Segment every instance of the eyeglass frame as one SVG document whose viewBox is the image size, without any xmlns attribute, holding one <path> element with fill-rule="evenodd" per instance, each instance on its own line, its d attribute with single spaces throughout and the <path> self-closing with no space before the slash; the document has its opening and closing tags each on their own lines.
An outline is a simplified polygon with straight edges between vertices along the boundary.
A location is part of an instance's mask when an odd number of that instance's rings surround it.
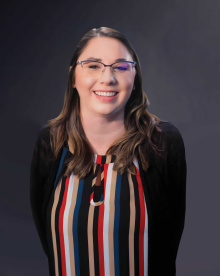
<svg viewBox="0 0 220 276">
<path fill-rule="evenodd" d="M 83 67 L 82 62 L 88 61 L 97 62 L 103 64 L 104 66 L 102 73 L 104 72 L 105 68 L 105 67 L 109 67 L 111 68 L 111 72 L 114 73 L 112 66 L 117 63 L 124 62 L 131 63 L 132 65 L 132 70 L 137 63 L 138 62 L 133 61 L 125 61 L 127 60 L 119 61 L 115 62 L 109 65 L 107 65 L 99 61 L 93 60 L 88 59 L 88 60 L 77 61 L 76 64 L 79 64 L 80 62 L 82 69 Z"/>
</svg>

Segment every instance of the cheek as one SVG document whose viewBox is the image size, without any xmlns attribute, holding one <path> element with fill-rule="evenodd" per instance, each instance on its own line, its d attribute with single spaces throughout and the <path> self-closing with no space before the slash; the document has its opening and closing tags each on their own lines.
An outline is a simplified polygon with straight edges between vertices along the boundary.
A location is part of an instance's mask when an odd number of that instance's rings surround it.
<svg viewBox="0 0 220 276">
<path fill-rule="evenodd" d="M 129 78 L 126 83 L 126 89 L 128 95 L 129 93 L 129 96 L 132 92 L 134 82 L 133 79 Z"/>
<path fill-rule="evenodd" d="M 91 90 L 94 85 L 95 81 L 91 79 L 86 78 L 83 76 L 81 75 L 83 74 L 76 74 L 76 79 L 75 83 L 76 87 L 78 90 L 79 92 L 79 90 L 83 90 L 88 92 L 88 90 Z"/>
</svg>

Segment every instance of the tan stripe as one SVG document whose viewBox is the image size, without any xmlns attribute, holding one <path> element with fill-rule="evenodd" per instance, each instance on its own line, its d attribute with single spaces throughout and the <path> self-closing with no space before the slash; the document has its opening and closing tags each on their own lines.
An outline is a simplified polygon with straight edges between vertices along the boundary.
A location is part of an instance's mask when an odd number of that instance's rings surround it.
<svg viewBox="0 0 220 276">
<path fill-rule="evenodd" d="M 109 243 L 109 259 L 110 257 L 109 263 L 110 271 L 110 275 L 115 275 L 114 255 L 114 225 L 115 207 L 115 193 L 116 185 L 117 171 L 112 170 L 112 175 L 111 186 L 109 208 L 110 209 L 109 214 L 109 231 L 108 235 Z"/>
<path fill-rule="evenodd" d="M 129 237 L 129 264 L 130 276 L 133 276 L 134 274 L 134 240 L 135 222 L 135 205 L 134 190 L 132 178 L 130 173 L 128 173 L 128 179 L 130 190 L 130 218 Z"/>
<path fill-rule="evenodd" d="M 89 260 L 89 265 L 90 271 L 89 275 L 91 276 L 95 276 L 94 260 L 94 256 L 93 239 L 93 222 L 94 212 L 95 206 L 91 205 L 90 205 L 89 209 L 88 222 L 87 232 L 88 236 L 88 242 Z"/>
<path fill-rule="evenodd" d="M 106 163 L 110 163 L 111 161 L 112 155 L 110 154 L 108 155 L 107 155 L 106 159 Z"/>
<path fill-rule="evenodd" d="M 95 173 L 96 168 L 97 164 L 95 162 L 93 168 L 93 173 Z M 92 182 L 92 186 L 94 186 L 96 182 L 96 177 L 95 177 Z"/>
<path fill-rule="evenodd" d="M 101 174 L 101 182 L 104 178 L 104 169 L 103 172 Z"/>
<path fill-rule="evenodd" d="M 79 180 L 76 175 L 75 177 L 74 175 L 74 183 L 72 199 L 70 208 L 69 212 L 68 223 L 68 228 L 69 246 L 70 259 L 71 275 L 74 276 L 75 276 L 75 265 L 74 248 L 73 233 L 72 229 L 73 221 L 73 217 L 76 201 L 78 189 L 79 184 Z M 70 176 L 73 177 L 73 175 Z"/>
<path fill-rule="evenodd" d="M 52 237 L 53 247 L 54 255 L 55 271 L 55 275 L 58 276 L 59 276 L 58 265 L 57 245 L 56 240 L 55 223 L 55 215 L 57 206 L 59 199 L 61 189 L 62 179 L 63 178 L 61 178 L 56 188 L 54 196 L 54 201 L 51 214 L 51 225 Z"/>
</svg>

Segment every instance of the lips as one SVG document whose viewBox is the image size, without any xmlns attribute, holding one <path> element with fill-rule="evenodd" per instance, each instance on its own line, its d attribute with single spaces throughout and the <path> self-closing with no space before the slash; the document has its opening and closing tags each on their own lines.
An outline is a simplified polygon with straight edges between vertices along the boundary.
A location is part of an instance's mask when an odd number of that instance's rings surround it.
<svg viewBox="0 0 220 276">
<path fill-rule="evenodd" d="M 94 94 L 96 98 L 102 102 L 111 102 L 115 100 L 117 98 L 118 92 L 111 90 L 112 91 L 107 90 L 109 91 L 104 90 L 106 91 L 100 90 L 99 91 L 97 90 L 92 92 L 94 93 Z"/>
</svg>

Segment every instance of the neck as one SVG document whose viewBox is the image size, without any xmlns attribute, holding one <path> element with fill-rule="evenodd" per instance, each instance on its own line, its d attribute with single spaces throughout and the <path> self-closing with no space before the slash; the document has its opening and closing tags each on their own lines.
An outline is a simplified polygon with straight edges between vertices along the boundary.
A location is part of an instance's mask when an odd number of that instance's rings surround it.
<svg viewBox="0 0 220 276">
<path fill-rule="evenodd" d="M 112 144 L 125 133 L 124 118 L 125 117 L 119 116 L 110 117 L 98 116 L 94 117 L 87 114 L 81 114 L 81 120 L 84 131 L 87 138 L 94 152 L 95 153 L 99 155 L 105 155 L 107 150 L 111 145 Z"/>
</svg>

